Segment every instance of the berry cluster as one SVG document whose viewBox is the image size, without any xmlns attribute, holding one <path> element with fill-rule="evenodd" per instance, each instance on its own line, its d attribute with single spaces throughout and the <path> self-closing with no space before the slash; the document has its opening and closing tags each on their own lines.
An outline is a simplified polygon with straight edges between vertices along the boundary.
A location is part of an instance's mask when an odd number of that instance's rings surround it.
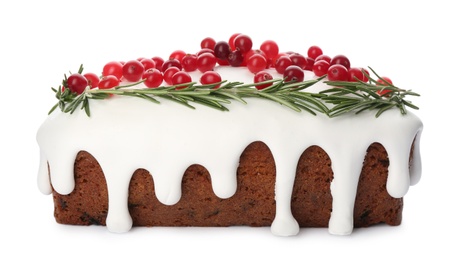
<svg viewBox="0 0 461 260">
<path fill-rule="evenodd" d="M 178 85 L 190 83 L 192 79 L 188 72 L 199 70 L 202 74 L 200 78 L 200 83 L 206 85 L 215 83 L 217 88 L 222 80 L 220 74 L 213 70 L 217 65 L 239 67 L 245 67 L 254 74 L 254 83 L 258 83 L 271 80 L 273 76 L 265 69 L 272 68 L 279 73 L 286 82 L 304 82 L 304 70 L 312 71 L 317 77 L 326 76 L 329 81 L 368 81 L 368 71 L 362 68 L 352 67 L 348 58 L 343 55 L 337 55 L 331 58 L 323 52 L 319 46 L 310 46 L 307 51 L 307 56 L 294 52 L 280 52 L 279 47 L 275 41 L 269 40 L 262 42 L 258 48 L 254 48 L 252 39 L 245 34 L 235 33 L 226 41 L 216 41 L 211 37 L 204 38 L 201 42 L 199 51 L 195 53 L 187 53 L 182 50 L 177 50 L 171 53 L 169 58 L 165 60 L 158 56 L 151 58 L 140 58 L 123 62 L 116 61 L 108 62 L 103 68 L 101 78 L 93 73 L 82 74 L 78 73 L 70 75 L 65 84 L 73 92 L 80 94 L 87 88 L 109 89 L 118 86 L 122 80 L 130 82 L 138 82 L 142 80 L 148 88 L 156 88 L 164 82 L 168 85 Z M 385 77 L 377 83 L 384 85 L 393 84 L 389 78 Z M 266 88 L 273 83 L 255 85 L 259 89 Z M 378 93 L 384 96 L 386 90 Z"/>
</svg>

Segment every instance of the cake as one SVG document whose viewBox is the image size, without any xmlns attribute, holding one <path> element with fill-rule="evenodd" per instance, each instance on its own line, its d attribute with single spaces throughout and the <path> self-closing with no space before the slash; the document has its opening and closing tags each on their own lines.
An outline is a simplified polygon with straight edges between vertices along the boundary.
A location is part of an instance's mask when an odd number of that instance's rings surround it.
<svg viewBox="0 0 461 260">
<path fill-rule="evenodd" d="M 316 46 L 308 48 L 307 55 L 289 51 L 281 52 L 274 41 L 266 41 L 256 48 L 249 36 L 235 33 L 229 40 L 216 42 L 211 38 L 204 39 L 198 52 L 193 54 L 175 50 L 167 59 L 153 58 L 107 63 L 100 74 L 84 73 L 82 65 L 78 72 L 66 76 L 59 88 L 53 88 L 58 101 L 36 133 L 41 155 L 37 184 L 42 193 L 53 195 L 55 219 L 58 223 L 76 225 L 105 225 L 110 232 L 127 232 L 134 226 L 270 226 L 273 234 L 283 236 L 296 235 L 301 227 L 327 227 L 330 234 L 347 235 L 355 228 L 384 223 L 393 226 L 402 224 L 403 198 L 410 186 L 416 184 L 421 176 L 420 138 L 423 127 L 421 120 L 406 108 L 418 108 L 405 98 L 418 94 L 394 86 L 390 78 L 380 76 L 371 69 L 353 67 L 345 55 L 327 56 Z"/>
</svg>

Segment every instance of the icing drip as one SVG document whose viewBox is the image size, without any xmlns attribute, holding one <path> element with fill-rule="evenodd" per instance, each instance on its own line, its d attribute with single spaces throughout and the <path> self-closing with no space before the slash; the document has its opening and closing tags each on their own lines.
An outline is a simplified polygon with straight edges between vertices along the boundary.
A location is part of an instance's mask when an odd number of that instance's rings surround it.
<svg viewBox="0 0 461 260">
<path fill-rule="evenodd" d="M 254 141 L 262 141 L 271 149 L 276 165 L 276 216 L 271 228 L 273 234 L 285 236 L 296 235 L 299 231 L 299 225 L 292 216 L 290 204 L 297 163 L 303 151 L 309 146 L 316 145 L 322 147 L 331 158 L 334 177 L 331 187 L 333 202 L 333 208 L 329 224 L 329 232 L 333 234 L 348 234 L 352 232 L 354 203 L 358 181 L 367 148 L 372 142 L 379 142 L 387 149 L 390 162 L 387 187 L 390 195 L 401 198 L 410 186 L 418 182 L 421 174 L 421 162 L 419 150 L 419 138 L 423 127 L 421 121 L 412 113 L 402 116 L 398 110 L 387 111 L 378 118 L 374 118 L 374 113 L 363 112 L 358 115 L 329 118 L 321 114 L 314 116 L 307 113 L 298 113 L 271 101 L 250 99 L 246 105 L 236 102 L 227 105 L 231 112 L 223 112 L 197 105 L 195 110 L 164 100 L 158 105 L 132 97 L 113 97 L 107 100 L 91 100 L 92 117 L 79 110 L 72 114 L 65 114 L 57 110 L 51 114 L 38 131 L 37 138 L 41 152 L 38 182 L 41 192 L 47 194 L 51 193 L 50 181 L 56 191 L 62 194 L 69 194 L 74 189 L 73 164 L 77 153 L 82 150 L 88 151 L 98 160 L 104 172 L 108 187 L 109 201 L 109 210 L 106 222 L 107 228 L 113 232 L 127 232 L 133 224 L 127 206 L 129 181 L 135 169 L 144 168 L 151 173 L 155 182 L 155 191 L 159 201 L 167 205 L 174 205 L 181 198 L 181 182 L 184 171 L 192 164 L 200 164 L 207 168 L 211 176 L 213 190 L 219 198 L 230 198 L 236 191 L 236 172 L 240 155 L 248 144 Z M 250 81 L 252 74 L 245 70 L 220 68 L 220 75 L 231 81 Z M 409 156 L 413 141 L 415 141 L 412 162 L 409 168 Z M 48 164 L 50 169 L 50 178 L 48 178 Z M 306 78 L 313 77 L 306 73 Z"/>
</svg>

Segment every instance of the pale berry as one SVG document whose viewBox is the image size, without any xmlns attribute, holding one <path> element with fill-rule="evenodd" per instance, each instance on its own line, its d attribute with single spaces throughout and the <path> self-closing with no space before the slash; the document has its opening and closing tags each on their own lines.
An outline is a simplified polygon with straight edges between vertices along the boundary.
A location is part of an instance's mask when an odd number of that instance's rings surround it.
<svg viewBox="0 0 461 260">
<path fill-rule="evenodd" d="M 164 81 L 169 85 L 173 85 L 172 78 L 174 74 L 180 71 L 178 67 L 174 66 L 167 68 L 163 73 Z"/>
<path fill-rule="evenodd" d="M 272 75 L 266 71 L 261 71 L 257 73 L 256 73 L 254 77 L 254 83 L 258 83 L 268 81 L 273 79 Z M 255 85 L 255 87 L 259 90 L 266 88 L 272 85 L 272 83 L 270 82 L 268 83 Z"/>
<path fill-rule="evenodd" d="M 154 68 L 150 68 L 143 73 L 142 79 L 144 80 L 144 84 L 149 88 L 155 88 L 161 85 L 163 81 L 163 75 L 158 69 Z"/>
<path fill-rule="evenodd" d="M 144 67 L 140 61 L 136 60 L 131 60 L 126 62 L 123 66 L 123 77 L 127 80 L 131 82 L 135 82 L 140 80 L 144 71 Z"/>
<path fill-rule="evenodd" d="M 95 73 L 89 72 L 82 75 L 87 79 L 88 83 L 88 87 L 89 85 L 91 89 L 96 88 L 98 86 L 100 79 Z"/>
<path fill-rule="evenodd" d="M 266 55 L 268 59 L 272 59 L 276 58 L 279 52 L 279 48 L 276 42 L 272 40 L 265 40 L 260 46 L 260 50 L 264 52 Z"/>
<path fill-rule="evenodd" d="M 200 83 L 203 85 L 215 84 L 221 82 L 222 80 L 220 74 L 214 71 L 207 71 L 203 73 L 200 78 Z M 220 85 L 221 84 L 217 84 L 214 88 L 218 88 Z"/>
<path fill-rule="evenodd" d="M 304 72 L 299 66 L 295 65 L 289 65 L 285 70 L 283 74 L 283 77 L 285 82 L 300 82 L 304 81 Z"/>
<path fill-rule="evenodd" d="M 106 75 L 108 76 L 103 76 L 100 81 L 98 85 L 98 88 L 101 89 L 110 89 L 115 87 L 118 86 L 120 81 L 116 76 L 112 75 Z"/>
<path fill-rule="evenodd" d="M 333 64 L 328 68 L 327 75 L 328 80 L 333 81 L 348 81 L 349 77 L 348 71 L 346 67 L 340 64 Z"/>
<path fill-rule="evenodd" d="M 330 65 L 327 61 L 323 60 L 318 60 L 317 62 L 316 60 L 313 66 L 312 70 L 317 77 L 318 75 L 318 77 L 326 75 L 329 67 Z"/>
<path fill-rule="evenodd" d="M 330 65 L 339 64 L 340 64 L 347 68 L 345 69 L 350 69 L 351 65 L 349 60 L 346 56 L 342 55 L 337 55 L 333 57 L 330 62 Z"/>
<path fill-rule="evenodd" d="M 197 57 L 197 68 L 201 73 L 208 71 L 213 70 L 216 65 L 216 58 L 213 54 L 209 53 L 203 53 Z"/>
<path fill-rule="evenodd" d="M 323 53 L 322 49 L 319 47 L 314 45 L 314 46 L 309 47 L 308 51 L 307 52 L 307 56 L 315 60 L 318 56 L 322 55 Z"/>
<path fill-rule="evenodd" d="M 121 79 L 123 75 L 123 65 L 121 62 L 115 61 L 111 61 L 104 65 L 102 73 L 102 76 L 106 76 L 111 75 L 115 76 L 117 79 Z"/>
<path fill-rule="evenodd" d="M 88 81 L 87 80 L 82 74 L 77 73 L 70 75 L 67 79 L 67 85 L 70 90 L 75 93 L 79 94 L 83 93 L 83 92 L 88 85 Z"/>
<path fill-rule="evenodd" d="M 248 60 L 246 65 L 250 72 L 255 73 L 259 72 L 266 68 L 267 64 L 267 60 L 266 59 L 263 55 L 259 54 L 255 53 L 257 54 L 253 54 Z"/>
<path fill-rule="evenodd" d="M 275 68 L 278 73 L 283 74 L 287 67 L 293 64 L 289 56 L 282 56 L 278 58 L 275 64 Z"/>
<path fill-rule="evenodd" d="M 181 61 L 181 65 L 184 71 L 189 72 L 197 70 L 197 55 L 193 54 L 188 54 L 184 56 Z"/>
</svg>

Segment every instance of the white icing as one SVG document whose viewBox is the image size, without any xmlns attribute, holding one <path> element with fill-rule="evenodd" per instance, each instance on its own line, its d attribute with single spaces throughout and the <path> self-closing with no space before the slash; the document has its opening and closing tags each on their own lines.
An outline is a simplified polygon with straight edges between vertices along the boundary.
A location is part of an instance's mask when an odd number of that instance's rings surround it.
<svg viewBox="0 0 461 260">
<path fill-rule="evenodd" d="M 127 205 L 129 181 L 136 168 L 144 168 L 151 173 L 155 182 L 155 192 L 160 202 L 169 205 L 175 204 L 181 198 L 181 182 L 184 171 L 192 164 L 200 164 L 207 168 L 211 175 L 213 191 L 221 198 L 231 197 L 236 191 L 236 173 L 241 153 L 252 141 L 262 141 L 271 149 L 276 165 L 276 215 L 271 227 L 273 234 L 284 236 L 296 235 L 299 231 L 299 225 L 292 215 L 290 203 L 297 163 L 304 150 L 313 145 L 321 146 L 331 158 L 334 177 L 331 186 L 333 202 L 329 228 L 329 233 L 342 235 L 351 233 L 353 228 L 353 210 L 358 180 L 367 148 L 373 142 L 380 142 L 388 152 L 390 162 L 387 186 L 390 195 L 401 198 L 411 186 L 419 181 L 421 174 L 421 162 L 419 150 L 419 139 L 423 126 L 418 117 L 411 113 L 402 116 L 397 109 L 388 111 L 376 119 L 373 111 L 354 115 L 329 118 L 322 114 L 313 116 L 305 112 L 298 113 L 271 101 L 247 98 L 248 104 L 233 102 L 228 105 L 229 113 L 197 105 L 195 110 L 165 100 L 159 105 L 140 99 L 128 97 L 113 97 L 106 100 L 91 100 L 91 118 L 79 109 L 73 114 L 66 114 L 57 110 L 50 115 L 39 129 L 37 137 L 41 152 L 38 180 L 39 189 L 45 194 L 51 194 L 50 180 L 57 193 L 68 194 L 74 189 L 73 165 L 76 155 L 81 150 L 88 151 L 98 160 L 104 172 L 108 187 L 109 199 L 109 208 L 106 224 L 111 232 L 125 232 L 131 229 L 132 222 Z M 219 73 L 229 81 L 252 82 L 252 74 L 245 68 L 219 67 Z M 409 154 L 414 139 L 415 143 L 412 163 L 409 168 Z M 316 91 L 326 87 L 320 82 L 307 91 Z M 314 76 L 306 72 L 306 79 Z M 199 74 L 193 74 L 196 81 Z"/>
</svg>

